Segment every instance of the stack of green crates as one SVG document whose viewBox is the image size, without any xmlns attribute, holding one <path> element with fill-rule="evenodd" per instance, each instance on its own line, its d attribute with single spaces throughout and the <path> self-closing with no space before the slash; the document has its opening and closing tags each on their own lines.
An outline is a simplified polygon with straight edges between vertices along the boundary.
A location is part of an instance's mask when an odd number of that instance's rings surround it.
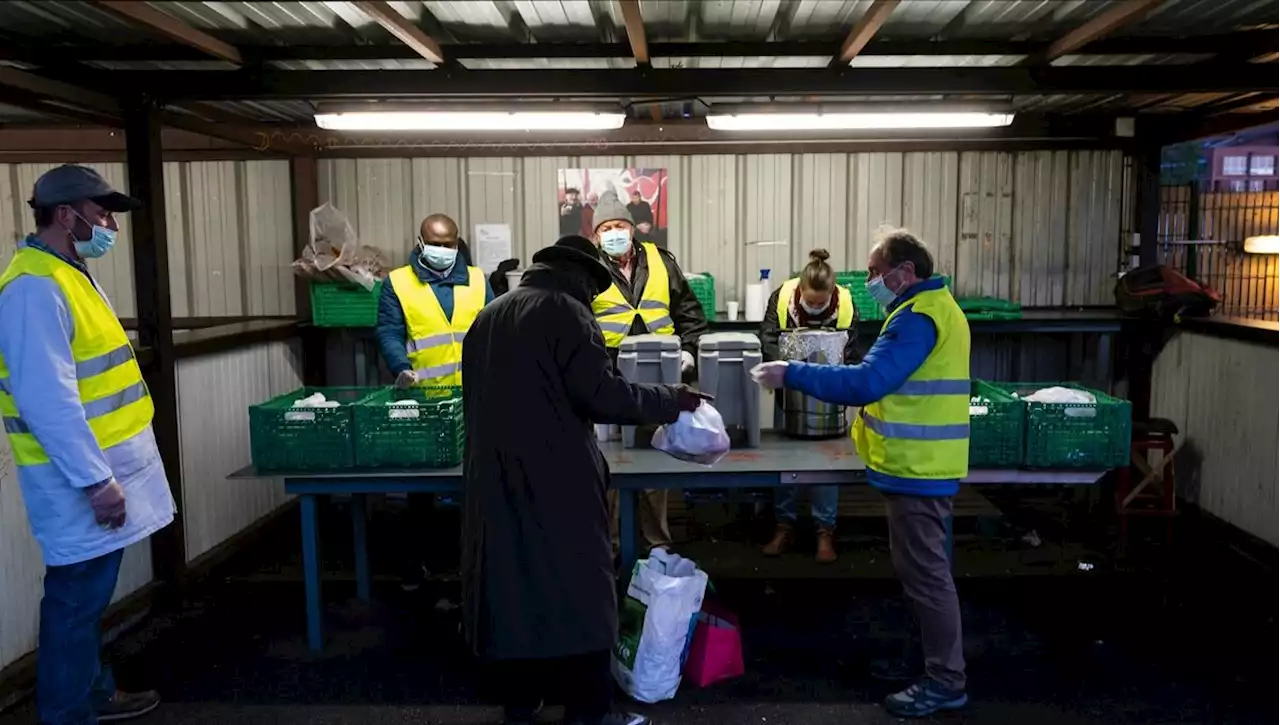
<svg viewBox="0 0 1280 725">
<path fill-rule="evenodd" d="M 715 278 L 709 273 L 695 273 L 686 275 L 689 286 L 702 307 L 705 317 L 709 320 L 714 319 L 716 314 Z"/>
<path fill-rule="evenodd" d="M 1022 307 L 1018 302 L 992 297 L 963 297 L 957 299 L 957 303 L 964 312 L 968 320 L 1017 320 L 1022 318 Z"/>
<path fill-rule="evenodd" d="M 349 387 L 306 387 L 249 408 L 251 454 L 255 469 L 264 472 L 330 470 L 350 468 L 355 464 L 353 443 L 355 426 L 352 411 L 356 404 L 372 392 L 371 388 Z M 316 393 L 324 394 L 326 400 L 339 402 L 336 408 L 295 407 L 293 403 Z"/>
<path fill-rule="evenodd" d="M 1024 466 L 1035 468 L 1066 468 L 1107 469 L 1129 465 L 1132 428 L 1132 410 L 1129 402 L 1071 383 L 994 383 L 995 387 L 1018 399 L 1024 398 L 1040 389 L 1057 386 L 1087 391 L 1095 397 L 1096 404 L 1023 402 L 1026 417 Z"/>
<path fill-rule="evenodd" d="M 355 463 L 361 467 L 449 467 L 461 464 L 464 441 L 463 406 L 460 387 L 421 387 L 406 390 L 384 389 L 366 397 L 355 408 Z M 411 401 L 417 405 L 390 405 L 395 401 Z"/>
<path fill-rule="evenodd" d="M 1023 464 L 1025 440 L 1025 405 L 1001 389 L 986 382 L 975 380 L 971 384 L 970 411 L 970 457 L 969 464 L 971 468 L 1016 468 Z"/>
<path fill-rule="evenodd" d="M 384 281 L 379 280 L 371 291 L 357 285 L 344 283 L 311 281 L 310 286 L 310 295 L 313 324 L 318 327 L 343 327 L 354 328 L 375 326 L 377 321 L 378 302 Z"/>
</svg>

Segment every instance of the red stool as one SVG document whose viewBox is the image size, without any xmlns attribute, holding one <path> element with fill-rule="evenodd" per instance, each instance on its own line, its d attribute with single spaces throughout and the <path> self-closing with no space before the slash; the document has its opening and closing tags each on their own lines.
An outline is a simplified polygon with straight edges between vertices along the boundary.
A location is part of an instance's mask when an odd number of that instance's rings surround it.
<svg viewBox="0 0 1280 725">
<path fill-rule="evenodd" d="M 1167 419 L 1155 418 L 1144 422 L 1134 421 L 1131 448 L 1131 465 L 1120 469 L 1117 476 L 1116 504 L 1120 522 L 1120 548 L 1122 552 L 1127 543 L 1129 516 L 1154 516 L 1166 518 L 1166 544 L 1172 545 L 1172 518 L 1176 513 L 1174 458 L 1180 443 L 1175 445 L 1174 437 L 1179 433 L 1177 426 Z M 1136 486 L 1132 485 L 1132 472 L 1136 469 L 1142 477 Z M 1150 458 L 1152 450 L 1161 454 L 1153 464 Z"/>
</svg>

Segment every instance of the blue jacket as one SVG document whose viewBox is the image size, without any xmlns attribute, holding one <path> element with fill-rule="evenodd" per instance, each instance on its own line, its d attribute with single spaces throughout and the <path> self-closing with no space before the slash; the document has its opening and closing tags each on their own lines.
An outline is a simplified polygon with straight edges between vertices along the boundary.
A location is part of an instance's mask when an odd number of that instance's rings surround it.
<svg viewBox="0 0 1280 725">
<path fill-rule="evenodd" d="M 850 406 L 863 406 L 877 401 L 896 390 L 923 364 L 937 343 L 937 332 L 931 319 L 910 309 L 912 298 L 920 292 L 944 288 L 944 280 L 937 275 L 912 286 L 889 307 L 889 313 L 904 305 L 908 307 L 895 316 L 882 331 L 860 364 L 847 366 L 819 365 L 793 362 L 788 366 L 784 386 L 825 401 Z M 958 492 L 959 480 L 916 479 L 893 476 L 867 469 L 868 481 L 876 488 L 887 493 L 931 497 L 953 496 Z"/>
<path fill-rule="evenodd" d="M 406 321 L 400 301 L 389 279 L 382 284 L 375 335 L 379 348 L 387 367 L 393 375 L 412 368 L 405 347 L 408 338 Z M 462 253 L 450 273 L 444 277 L 423 265 L 416 252 L 411 252 L 408 263 L 422 282 L 430 284 L 447 318 L 452 317 L 454 300 L 453 287 L 469 283 L 468 260 Z M 485 305 L 494 299 L 493 292 L 486 279 L 485 284 Z"/>
</svg>

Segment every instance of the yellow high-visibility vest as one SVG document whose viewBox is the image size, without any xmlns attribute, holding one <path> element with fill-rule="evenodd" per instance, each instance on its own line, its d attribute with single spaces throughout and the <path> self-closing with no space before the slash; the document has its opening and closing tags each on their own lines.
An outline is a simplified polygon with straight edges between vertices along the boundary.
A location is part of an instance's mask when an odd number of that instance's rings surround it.
<svg viewBox="0 0 1280 725">
<path fill-rule="evenodd" d="M 970 332 L 967 319 L 946 288 L 920 292 L 888 316 L 885 327 L 908 307 L 932 320 L 937 332 L 936 346 L 918 370 L 893 393 L 863 408 L 855 422 L 852 434 L 858 454 L 872 471 L 907 478 L 943 480 L 964 478 L 968 474 L 970 370 Z"/>
<path fill-rule="evenodd" d="M 657 246 L 649 241 L 641 244 L 646 256 L 648 271 L 648 279 L 644 288 L 638 309 L 632 306 L 615 283 L 593 300 L 592 308 L 608 348 L 618 348 L 630 331 L 637 316 L 641 319 L 650 334 L 675 334 L 675 328 L 670 313 L 670 293 L 668 272 Z"/>
<path fill-rule="evenodd" d="M 786 281 L 780 289 L 776 311 L 778 316 L 780 330 L 788 329 L 788 322 L 789 302 L 793 299 L 796 290 L 799 285 L 799 278 L 793 278 Z M 853 302 L 841 287 L 836 286 L 832 294 L 840 296 L 837 314 L 836 328 L 842 330 L 849 329 L 853 323 L 854 311 Z"/>
<path fill-rule="evenodd" d="M 87 421 L 100 448 L 109 449 L 143 432 L 153 421 L 154 407 L 125 331 L 106 300 L 86 275 L 53 254 L 29 246 L 17 251 L 0 280 L 0 291 L 19 276 L 32 275 L 53 279 L 64 296 L 74 327 L 70 347 L 75 366 L 79 395 Z M 0 410 L 16 465 L 27 466 L 49 463 L 50 459 L 45 449 L 31 432 L 11 392 L 9 369 L 0 355 Z"/>
<path fill-rule="evenodd" d="M 483 271 L 476 267 L 468 267 L 469 279 L 467 286 L 454 286 L 452 319 L 447 318 L 430 284 L 423 282 L 411 266 L 404 266 L 393 271 L 388 278 L 401 304 L 407 327 L 406 353 L 418 379 L 417 386 L 461 386 L 462 345 L 465 335 L 485 304 L 486 291 Z"/>
</svg>

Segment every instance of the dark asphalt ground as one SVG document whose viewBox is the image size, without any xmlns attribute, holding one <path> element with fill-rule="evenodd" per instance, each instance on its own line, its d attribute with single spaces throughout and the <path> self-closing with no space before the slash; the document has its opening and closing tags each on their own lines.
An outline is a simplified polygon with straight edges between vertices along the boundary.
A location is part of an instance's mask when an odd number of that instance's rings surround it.
<svg viewBox="0 0 1280 725">
<path fill-rule="evenodd" d="M 1224 542 L 1204 539 L 1199 529 L 1180 531 L 1177 549 L 1154 545 L 1121 564 L 1083 544 L 1048 541 L 1034 548 L 998 532 L 995 538 L 970 536 L 958 527 L 956 570 L 963 606 L 973 705 L 965 712 L 938 717 L 937 722 L 979 725 L 1090 725 L 1106 723 L 1277 723 L 1276 555 L 1252 561 Z M 436 575 L 418 592 L 401 592 L 384 561 L 371 606 L 357 604 L 349 577 L 326 584 L 327 650 L 315 656 L 305 648 L 294 533 L 286 526 L 275 539 L 177 606 L 166 606 L 108 648 L 122 685 L 156 687 L 167 703 L 141 725 L 339 725 L 366 723 L 497 723 L 483 679 L 459 641 L 456 577 Z M 705 690 L 682 688 L 676 699 L 644 710 L 668 725 L 854 725 L 896 722 L 875 703 L 902 684 L 884 677 L 905 657 L 918 668 L 910 618 L 885 567 L 887 552 L 873 525 L 845 533 L 841 564 L 819 571 L 802 551 L 779 562 L 761 562 L 736 530 L 683 548 L 709 569 L 719 598 L 742 619 L 747 675 Z M 345 569 L 341 512 L 326 522 L 326 559 L 331 569 Z M 445 521 L 433 545 L 436 559 L 448 562 L 456 530 Z M 34 723 L 29 704 L 0 716 L 0 725 Z M 1092 571 L 1079 571 L 1080 559 L 1096 563 Z"/>
</svg>

